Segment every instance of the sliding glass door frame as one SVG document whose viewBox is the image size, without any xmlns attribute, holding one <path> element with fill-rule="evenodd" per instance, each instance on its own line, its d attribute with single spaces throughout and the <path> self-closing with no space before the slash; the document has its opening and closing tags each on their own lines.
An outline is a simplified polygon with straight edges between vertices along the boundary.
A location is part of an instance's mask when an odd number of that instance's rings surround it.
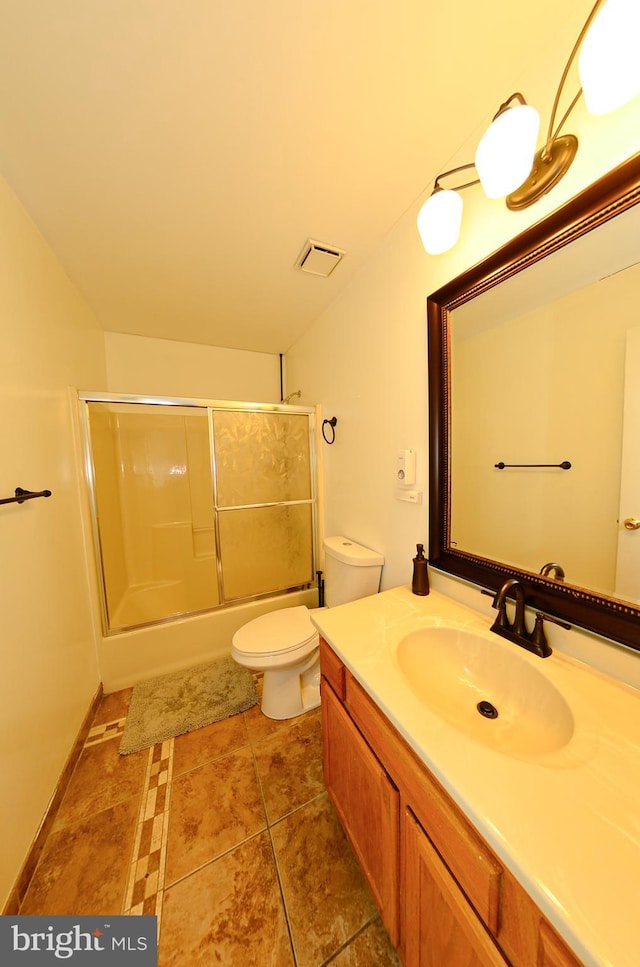
<svg viewBox="0 0 640 967">
<path fill-rule="evenodd" d="M 317 408 L 268 403 L 147 396 L 84 391 L 78 391 L 78 398 L 84 456 L 85 477 L 87 484 L 100 599 L 103 634 L 108 636 L 128 631 L 134 628 L 166 623 L 191 615 L 206 613 L 253 600 L 263 599 L 279 594 L 308 589 L 313 586 L 318 567 L 319 521 L 317 502 Z M 219 604 L 211 608 L 176 613 L 136 624 L 112 628 L 108 605 L 106 576 L 104 570 L 103 545 L 100 532 L 96 494 L 96 479 L 92 446 L 88 403 L 105 403 L 205 409 L 208 413 L 209 446 L 213 487 L 212 495 Z M 219 504 L 214 429 L 214 413 L 221 410 L 242 413 L 267 413 L 291 415 L 304 415 L 308 417 L 310 494 L 309 499 L 274 501 L 227 506 Z M 311 580 L 294 586 L 253 594 L 231 597 L 225 597 L 220 528 L 220 514 L 246 510 L 307 505 L 311 508 L 311 530 L 312 566 Z"/>
</svg>

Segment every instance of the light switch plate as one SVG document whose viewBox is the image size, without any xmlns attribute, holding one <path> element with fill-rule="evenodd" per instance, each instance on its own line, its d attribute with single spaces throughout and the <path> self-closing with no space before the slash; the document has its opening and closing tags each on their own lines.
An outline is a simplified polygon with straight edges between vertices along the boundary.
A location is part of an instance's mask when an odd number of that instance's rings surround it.
<svg viewBox="0 0 640 967">
<path fill-rule="evenodd" d="M 422 492 L 415 490 L 396 490 L 395 495 L 396 499 L 406 501 L 415 504 L 422 504 Z"/>
</svg>

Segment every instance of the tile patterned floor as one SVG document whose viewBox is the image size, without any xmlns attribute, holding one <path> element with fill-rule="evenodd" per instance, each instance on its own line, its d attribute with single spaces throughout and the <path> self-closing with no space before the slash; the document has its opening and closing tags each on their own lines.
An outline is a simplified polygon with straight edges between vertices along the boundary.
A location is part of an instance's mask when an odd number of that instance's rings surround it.
<svg viewBox="0 0 640 967">
<path fill-rule="evenodd" d="M 127 756 L 118 755 L 131 689 L 104 697 L 21 908 L 22 914 L 156 914 L 159 919 L 159 967 L 191 967 L 196 964 L 248 967 L 400 967 L 326 792 L 322 778 L 320 710 L 281 723 L 265 718 L 258 708 Z"/>
</svg>

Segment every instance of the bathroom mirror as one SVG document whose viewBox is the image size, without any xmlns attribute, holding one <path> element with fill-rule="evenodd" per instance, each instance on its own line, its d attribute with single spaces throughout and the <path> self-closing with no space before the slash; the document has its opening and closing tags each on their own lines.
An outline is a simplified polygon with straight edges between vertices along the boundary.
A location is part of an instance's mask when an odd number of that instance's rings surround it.
<svg viewBox="0 0 640 967">
<path fill-rule="evenodd" d="M 428 297 L 430 436 L 430 561 L 432 566 L 493 591 L 512 576 L 523 582 L 529 605 L 640 651 L 640 442 L 640 391 L 636 402 L 640 354 L 640 154 L 621 165 L 539 223 Z M 543 576 L 540 570 L 551 563 L 561 565 Z"/>
</svg>

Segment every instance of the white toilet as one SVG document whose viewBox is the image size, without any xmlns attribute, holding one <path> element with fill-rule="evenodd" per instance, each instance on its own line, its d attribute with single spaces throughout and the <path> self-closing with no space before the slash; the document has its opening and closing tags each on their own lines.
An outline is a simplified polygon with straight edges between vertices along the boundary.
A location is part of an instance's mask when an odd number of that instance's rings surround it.
<svg viewBox="0 0 640 967">
<path fill-rule="evenodd" d="M 319 635 L 310 619 L 311 612 L 305 605 L 267 613 L 245 624 L 234 635 L 232 641 L 232 655 L 236 662 L 255 671 L 264 671 L 261 711 L 269 718 L 285 720 L 320 705 Z M 326 607 L 334 607 L 378 592 L 384 559 L 381 554 L 341 536 L 326 538 L 324 542 L 325 558 L 324 582 Z"/>
</svg>

